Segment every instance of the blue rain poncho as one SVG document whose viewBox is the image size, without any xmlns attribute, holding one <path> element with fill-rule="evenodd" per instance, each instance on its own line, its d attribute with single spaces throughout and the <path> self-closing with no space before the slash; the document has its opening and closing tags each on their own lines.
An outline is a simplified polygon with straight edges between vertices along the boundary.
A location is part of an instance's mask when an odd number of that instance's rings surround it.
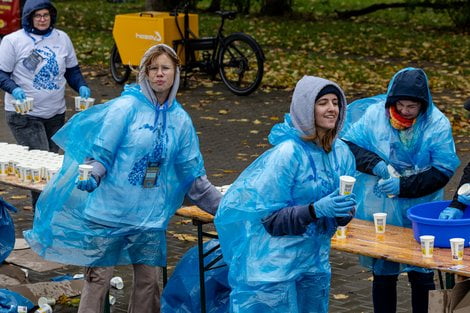
<svg viewBox="0 0 470 313">
<path fill-rule="evenodd" d="M 104 104 L 95 106 L 76 115 L 52 138 L 65 152 L 65 159 L 62 167 L 42 193 L 38 202 L 32 230 L 25 231 L 25 238 L 36 253 L 48 260 L 83 266 L 109 266 L 125 264 L 141 264 L 164 266 L 166 262 L 166 251 L 165 230 L 171 217 L 181 205 L 185 194 L 195 178 L 205 174 L 197 136 L 190 117 L 176 100 L 158 109 L 145 96 L 138 85 L 126 86 L 121 96 Z M 78 173 L 78 166 L 90 157 L 103 164 L 107 172 L 97 189 L 90 193 L 77 189 L 75 183 Z M 148 159 L 158 150 L 162 161 L 156 185 L 152 188 L 143 188 L 142 183 Z"/>
<path fill-rule="evenodd" d="M 334 141 L 331 152 L 327 153 L 321 148 L 311 142 L 304 141 L 301 137 L 315 132 L 313 109 L 317 93 L 327 85 L 336 85 L 329 81 L 314 77 L 304 77 L 297 85 L 291 105 L 291 114 L 286 114 L 284 122 L 274 126 L 269 136 L 269 141 L 274 147 L 264 153 L 249 166 L 235 181 L 224 196 L 215 217 L 215 223 L 222 249 L 224 261 L 229 265 L 229 282 L 232 289 L 231 296 L 231 312 L 327 312 L 331 270 L 329 262 L 330 240 L 337 226 L 334 218 L 320 218 L 309 224 L 304 235 L 271 236 L 262 225 L 262 219 L 276 211 L 288 207 L 312 203 L 326 196 L 339 187 L 339 175 L 353 175 L 355 171 L 354 157 L 345 143 L 338 140 Z M 342 92 L 341 107 L 338 128 L 342 125 L 346 101 Z"/>
<path fill-rule="evenodd" d="M 1 197 L 0 198 L 0 264 L 7 258 L 12 251 L 14 247 L 15 241 L 15 230 L 14 223 L 8 211 L 15 213 L 17 212 L 17 209 Z"/>
<path fill-rule="evenodd" d="M 161 299 L 161 313 L 186 313 L 201 312 L 200 285 L 198 268 L 199 262 L 197 245 L 186 252 L 177 265 L 163 291 Z M 220 248 L 218 240 L 214 239 L 204 243 L 203 248 L 204 253 L 211 251 L 203 260 L 206 267 L 212 262 L 211 269 L 205 272 L 204 276 L 204 280 L 206 304 L 206 313 L 228 313 L 230 288 L 228 282 L 228 268 L 221 258 L 219 261 L 215 260 L 221 256 L 222 252 Z"/>
<path fill-rule="evenodd" d="M 454 144 L 451 126 L 444 114 L 437 109 L 432 100 L 425 74 L 426 110 L 418 116 L 416 121 L 409 130 L 401 133 L 390 125 L 389 114 L 385 104 L 388 99 L 393 98 L 396 92 L 392 88 L 395 78 L 404 71 L 417 70 L 413 68 L 407 68 L 398 72 L 391 80 L 386 94 L 358 100 L 348 105 L 346 124 L 342 134 L 344 139 L 375 153 L 387 163 L 392 165 L 400 175 L 404 177 L 416 174 L 434 167 L 448 176 L 452 176 L 459 163 Z M 378 183 L 379 177 L 357 171 L 356 176 L 357 180 L 354 188 L 357 202 L 356 218 L 373 221 L 373 213 L 380 212 L 387 212 L 387 224 L 406 227 L 411 227 L 411 222 L 406 215 L 407 209 L 417 204 L 439 200 L 443 199 L 443 189 L 419 198 L 379 197 L 374 193 L 374 186 Z M 387 261 L 361 257 L 361 263 L 372 269 L 376 275 L 393 275 L 403 271 L 411 270 L 424 272 L 428 270 Z"/>
</svg>

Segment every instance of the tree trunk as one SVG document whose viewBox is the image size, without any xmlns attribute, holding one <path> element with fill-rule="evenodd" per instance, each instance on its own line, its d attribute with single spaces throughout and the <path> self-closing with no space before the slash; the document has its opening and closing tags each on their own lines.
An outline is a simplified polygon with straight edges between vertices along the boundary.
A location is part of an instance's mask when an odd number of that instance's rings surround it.
<svg viewBox="0 0 470 313">
<path fill-rule="evenodd" d="M 207 10 L 207 11 L 211 12 L 215 12 L 220 10 L 221 8 L 221 0 L 212 0 L 210 5 Z"/>
<path fill-rule="evenodd" d="M 170 11 L 174 9 L 176 5 L 173 0 L 146 0 L 145 3 L 145 9 L 149 11 Z"/>
<path fill-rule="evenodd" d="M 292 1 L 290 0 L 264 0 L 263 3 L 261 10 L 261 13 L 266 15 L 273 16 L 278 16 L 283 15 L 283 14 L 292 12 Z"/>
</svg>

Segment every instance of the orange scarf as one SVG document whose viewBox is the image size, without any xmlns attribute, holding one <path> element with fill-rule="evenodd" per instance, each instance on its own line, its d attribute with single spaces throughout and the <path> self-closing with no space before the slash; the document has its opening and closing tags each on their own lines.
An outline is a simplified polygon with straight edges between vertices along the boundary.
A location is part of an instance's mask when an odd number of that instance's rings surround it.
<svg viewBox="0 0 470 313">
<path fill-rule="evenodd" d="M 409 128 L 413 125 L 416 120 L 417 119 L 407 119 L 403 117 L 396 111 L 396 107 L 392 105 L 392 106 L 389 107 L 390 119 L 391 126 L 398 130 L 404 130 Z"/>
</svg>

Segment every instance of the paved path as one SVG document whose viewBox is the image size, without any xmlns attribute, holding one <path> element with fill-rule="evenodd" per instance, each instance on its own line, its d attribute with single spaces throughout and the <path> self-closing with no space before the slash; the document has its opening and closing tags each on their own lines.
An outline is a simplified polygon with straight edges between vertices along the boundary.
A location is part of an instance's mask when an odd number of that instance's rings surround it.
<svg viewBox="0 0 470 313">
<path fill-rule="evenodd" d="M 208 82 L 203 85 L 195 86 L 192 82 L 190 87 L 182 90 L 177 97 L 192 117 L 200 138 L 200 143 L 209 179 L 216 185 L 223 185 L 231 183 L 245 167 L 269 147 L 266 138 L 273 124 L 282 120 L 289 107 L 291 91 L 275 91 L 268 93 L 258 91 L 249 97 L 238 97 L 229 93 L 221 83 L 212 84 Z M 333 276 L 330 297 L 330 312 L 372 312 L 370 297 L 371 274 L 358 265 L 357 256 L 332 250 L 331 259 Z M 107 76 L 101 76 L 89 81 L 93 94 L 98 103 L 112 98 L 119 94 L 121 87 L 110 83 Z M 174 235 L 168 235 L 168 260 L 170 274 L 179 258 L 196 242 L 178 240 Z M 119 267 L 116 274 L 124 278 L 125 286 L 124 290 L 112 290 L 111 292 L 118 300 L 112 312 L 126 312 L 127 298 L 132 277 L 129 267 Z M 12 187 L 0 186 L 0 191 L 3 197 L 21 209 L 30 205 L 29 193 Z M 410 292 L 406 276 L 400 276 L 398 312 L 410 312 Z M 54 276 L 81 272 L 81 268 L 70 266 L 60 270 L 41 274 L 30 271 L 29 280 L 33 282 L 44 281 Z M 175 217 L 169 227 L 169 233 L 196 235 L 195 228 L 183 218 Z M 22 209 L 19 214 L 14 215 L 16 226 L 17 236 L 21 236 L 22 230 L 30 228 L 32 221 L 32 211 Z M 0 126 L 0 141 L 14 142 L 4 122 Z M 469 153 L 463 151 L 469 148 L 468 140 L 458 145 L 464 164 L 470 161 Z M 67 100 L 69 107 L 67 116 L 73 115 L 72 104 L 74 94 L 69 91 Z M 447 196 L 454 192 L 457 179 L 453 178 L 447 189 Z M 76 312 L 76 309 L 56 308 L 55 312 Z M 15 195 L 23 195 L 29 198 L 11 199 Z M 0 119 L 4 121 L 3 108 L 0 108 Z M 460 176 L 461 168 L 456 176 Z M 2 100 L 4 94 L 0 94 Z"/>
</svg>

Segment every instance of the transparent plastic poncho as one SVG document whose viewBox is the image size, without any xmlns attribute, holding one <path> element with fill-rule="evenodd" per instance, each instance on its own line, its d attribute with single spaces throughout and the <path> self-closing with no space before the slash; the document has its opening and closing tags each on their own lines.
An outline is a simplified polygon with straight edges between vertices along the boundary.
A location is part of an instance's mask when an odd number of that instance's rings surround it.
<svg viewBox="0 0 470 313">
<path fill-rule="evenodd" d="M 159 110 L 144 97 L 137 85 L 127 86 L 121 96 L 107 103 L 95 106 L 76 115 L 52 138 L 65 152 L 65 159 L 62 167 L 42 193 L 38 201 L 32 230 L 25 231 L 25 237 L 34 251 L 46 259 L 69 264 L 92 266 L 107 266 L 136 263 L 162 266 L 166 264 L 166 248 L 165 233 L 169 220 L 181 205 L 185 194 L 195 178 L 205 174 L 197 136 L 189 116 L 175 100 L 167 109 Z M 78 174 L 78 165 L 90 157 L 102 163 L 107 168 L 107 173 L 96 190 L 90 193 L 77 189 L 75 184 Z M 152 188 L 143 188 L 142 183 L 148 159 L 154 155 L 156 148 L 160 151 L 160 169 L 156 185 Z"/>
<path fill-rule="evenodd" d="M 401 176 L 408 176 L 420 173 L 434 167 L 449 176 L 453 175 L 460 162 L 457 156 L 453 139 L 451 126 L 447 118 L 436 107 L 432 101 L 430 93 L 428 93 L 428 107 L 424 114 L 419 115 L 411 130 L 408 143 L 403 143 L 399 136 L 399 132 L 391 126 L 385 105 L 387 95 L 384 94 L 355 101 L 348 105 L 346 122 L 342 134 L 343 138 L 375 153 L 387 163 L 392 165 Z M 358 204 L 356 218 L 373 221 L 373 213 L 380 212 L 387 212 L 387 224 L 411 228 L 411 222 L 406 215 L 407 209 L 420 203 L 442 200 L 444 194 L 443 189 L 419 198 L 379 197 L 374 193 L 374 187 L 380 179 L 376 176 L 367 174 L 358 171 L 356 175 L 357 179 L 354 190 Z M 379 275 L 389 275 L 411 270 L 427 271 L 423 269 L 365 257 L 361 257 L 361 264 L 373 268 L 375 273 Z M 393 82 L 393 78 L 388 87 L 390 88 Z"/>
<path fill-rule="evenodd" d="M 330 241 L 337 225 L 334 218 L 321 218 L 310 224 L 305 234 L 296 236 L 271 236 L 262 225 L 261 220 L 276 211 L 289 206 L 304 205 L 317 201 L 339 188 L 339 175 L 353 175 L 355 171 L 354 157 L 344 142 L 336 140 L 330 153 L 326 153 L 311 142 L 303 141 L 299 132 L 292 126 L 290 115 L 286 113 L 285 122 L 274 126 L 269 136 L 269 141 L 274 147 L 267 151 L 251 164 L 237 179 L 228 190 L 223 198 L 215 217 L 215 223 L 219 236 L 224 260 L 229 266 L 229 281 L 232 288 L 231 303 L 241 304 L 244 308 L 242 311 L 252 312 L 246 308 L 253 304 L 253 310 L 260 312 L 298 312 L 298 301 L 309 302 L 316 308 L 327 308 L 331 269 L 329 263 Z M 308 293 L 307 297 L 291 297 L 281 304 L 271 299 L 285 299 L 287 289 L 293 292 Z M 311 277 L 307 280 L 312 282 L 307 289 L 296 289 L 296 282 L 306 277 Z M 243 290 L 250 290 L 258 292 L 256 298 L 243 296 Z M 312 307 L 307 303 L 303 303 L 303 307 Z"/>
</svg>

